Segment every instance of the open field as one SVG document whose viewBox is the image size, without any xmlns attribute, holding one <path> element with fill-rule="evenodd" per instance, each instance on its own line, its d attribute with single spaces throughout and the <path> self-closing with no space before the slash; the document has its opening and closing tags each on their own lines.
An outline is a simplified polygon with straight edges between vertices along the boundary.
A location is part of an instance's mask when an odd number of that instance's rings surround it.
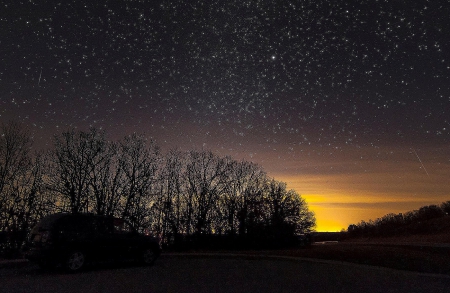
<svg viewBox="0 0 450 293">
<path fill-rule="evenodd" d="M 408 245 L 406 244 L 399 245 L 395 244 L 367 243 L 350 243 L 342 242 L 340 243 L 316 244 L 308 248 L 277 250 L 263 251 L 220 252 L 223 253 L 232 253 L 256 255 L 262 256 L 275 255 L 310 258 L 326 260 L 331 260 L 383 267 L 426 273 L 445 274 L 450 275 L 450 246 L 433 246 L 413 244 Z"/>
<path fill-rule="evenodd" d="M 431 273 L 450 274 L 450 248 L 422 246 L 403 246 L 382 244 L 365 244 L 343 243 L 339 243 L 334 245 L 315 245 L 308 249 L 277 252 L 284 255 L 288 255 L 351 262 L 361 264 L 372 265 L 420 272 Z"/>
</svg>

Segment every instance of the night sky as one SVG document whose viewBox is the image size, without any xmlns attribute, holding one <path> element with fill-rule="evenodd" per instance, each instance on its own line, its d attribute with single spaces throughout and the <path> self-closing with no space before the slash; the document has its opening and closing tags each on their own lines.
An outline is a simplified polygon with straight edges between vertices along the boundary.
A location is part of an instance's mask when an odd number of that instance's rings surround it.
<svg viewBox="0 0 450 293">
<path fill-rule="evenodd" d="M 16 120 L 28 126 L 38 147 L 51 146 L 51 137 L 70 128 L 85 130 L 90 126 L 105 129 L 111 139 L 118 139 L 133 132 L 144 133 L 155 140 L 163 149 L 178 148 L 184 150 L 209 149 L 220 155 L 229 155 L 238 160 L 244 159 L 258 163 L 274 178 L 288 183 L 288 188 L 297 190 L 316 213 L 319 231 L 335 231 L 354 223 L 450 200 L 450 20 L 450 1 L 394 0 L 324 1 L 192 1 L 28 1 L 2 1 L 0 11 L 0 121 Z"/>
</svg>

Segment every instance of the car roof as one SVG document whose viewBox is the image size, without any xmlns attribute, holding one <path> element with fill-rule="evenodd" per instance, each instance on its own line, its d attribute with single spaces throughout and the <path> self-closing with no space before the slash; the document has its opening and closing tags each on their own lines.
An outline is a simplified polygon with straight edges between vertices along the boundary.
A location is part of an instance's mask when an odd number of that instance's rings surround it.
<svg viewBox="0 0 450 293">
<path fill-rule="evenodd" d="M 49 226 L 58 221 L 61 219 L 70 217 L 83 218 L 87 218 L 89 217 L 94 218 L 98 218 L 116 220 L 122 221 L 123 219 L 111 216 L 97 215 L 90 213 L 72 213 L 60 212 L 62 213 L 57 213 L 48 215 L 42 218 L 39 222 L 39 226 Z"/>
<path fill-rule="evenodd" d="M 49 228 L 56 222 L 65 217 L 69 215 L 68 213 L 58 213 L 54 214 L 48 215 L 44 217 L 38 222 L 37 226 L 41 228 Z"/>
</svg>

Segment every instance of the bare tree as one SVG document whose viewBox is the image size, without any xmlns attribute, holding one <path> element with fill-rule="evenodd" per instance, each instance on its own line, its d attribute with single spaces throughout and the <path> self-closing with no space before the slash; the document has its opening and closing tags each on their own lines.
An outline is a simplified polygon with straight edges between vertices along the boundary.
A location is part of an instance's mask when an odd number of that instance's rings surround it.
<svg viewBox="0 0 450 293">
<path fill-rule="evenodd" d="M 102 159 L 104 152 L 105 141 L 104 132 L 99 132 L 96 128 L 92 128 L 87 132 L 70 130 L 54 137 L 54 149 L 51 153 L 51 163 L 49 181 L 49 189 L 55 192 L 61 196 L 62 209 L 75 213 L 81 212 L 89 210 L 89 201 L 92 197 L 91 186 L 91 174 L 94 164 Z"/>
<path fill-rule="evenodd" d="M 160 179 L 160 191 L 158 197 L 158 211 L 157 222 L 158 230 L 161 234 L 164 240 L 168 242 L 171 236 L 175 239 L 183 233 L 185 233 L 185 218 L 184 218 L 186 207 L 186 183 L 185 179 L 186 169 L 186 155 L 180 151 L 172 150 L 164 156 L 164 163 Z"/>
<path fill-rule="evenodd" d="M 134 134 L 124 138 L 119 145 L 120 148 L 118 162 L 120 169 L 123 173 L 121 193 L 121 213 L 122 217 L 127 218 L 135 225 L 140 228 L 150 227 L 153 220 L 151 217 L 152 211 L 152 207 L 155 202 L 157 191 L 158 172 L 161 164 L 159 147 L 152 140 L 148 143 L 144 136 Z"/>
<path fill-rule="evenodd" d="M 257 191 L 262 187 L 261 183 L 265 181 L 266 174 L 259 166 L 253 163 L 244 161 L 238 162 L 239 161 L 229 160 L 227 167 L 227 176 L 224 193 L 220 200 L 220 206 L 222 211 L 224 223 L 223 222 L 225 233 L 233 235 L 238 233 L 242 234 L 245 233 L 245 223 L 247 216 L 249 203 L 255 200 L 254 196 L 258 195 Z"/>
<path fill-rule="evenodd" d="M 30 162 L 30 153 L 32 142 L 29 134 L 22 126 L 15 122 L 11 121 L 1 126 L 0 147 L 0 194 L 3 194 L 4 189 L 17 177 L 25 172 L 29 168 Z"/>
<path fill-rule="evenodd" d="M 114 215 L 119 212 L 121 196 L 123 191 L 124 175 L 123 171 L 120 167 L 119 160 L 119 149 L 116 143 L 104 141 L 96 146 L 99 148 L 99 154 L 91 161 L 89 163 L 90 176 L 89 185 L 92 191 L 92 206 L 93 212 L 99 215 Z"/>
<path fill-rule="evenodd" d="M 88 131 L 70 130 L 54 137 L 54 148 L 45 154 L 30 155 L 31 141 L 29 134 L 17 123 L 2 124 L 0 142 L 0 217 L 1 231 L 27 231 L 36 220 L 45 214 L 56 211 L 81 212 L 93 212 L 100 215 L 112 215 L 126 218 L 140 231 L 151 227 L 168 240 L 171 236 L 230 235 L 242 235 L 248 238 L 275 237 L 281 233 L 290 234 L 310 231 L 315 225 L 314 214 L 308 210 L 306 202 L 293 190 L 286 190 L 286 184 L 268 178 L 262 168 L 250 162 L 238 162 L 228 157 L 220 157 L 209 151 L 192 151 L 184 153 L 173 150 L 163 157 L 154 141 L 149 141 L 142 135 L 133 134 L 118 142 L 106 141 L 105 132 L 92 128 Z"/>
<path fill-rule="evenodd" d="M 214 218 L 213 209 L 214 205 L 217 204 L 219 196 L 224 192 L 226 168 L 226 159 L 217 157 L 211 152 L 203 151 L 199 152 L 195 151 L 191 151 L 188 156 L 187 171 L 187 179 L 188 183 L 187 192 L 188 195 L 187 218 L 188 223 L 187 228 L 189 234 L 191 231 L 191 227 L 195 229 L 196 234 L 211 233 L 211 222 Z"/>
<path fill-rule="evenodd" d="M 32 142 L 29 133 L 19 124 L 15 122 L 10 122 L 1 126 L 0 133 L 0 231 L 9 233 L 9 249 L 17 250 L 25 239 L 27 233 L 40 216 L 46 213 L 51 206 L 49 199 L 43 192 L 43 172 L 42 155 L 38 154 L 33 158 L 30 153 L 31 153 Z"/>
</svg>

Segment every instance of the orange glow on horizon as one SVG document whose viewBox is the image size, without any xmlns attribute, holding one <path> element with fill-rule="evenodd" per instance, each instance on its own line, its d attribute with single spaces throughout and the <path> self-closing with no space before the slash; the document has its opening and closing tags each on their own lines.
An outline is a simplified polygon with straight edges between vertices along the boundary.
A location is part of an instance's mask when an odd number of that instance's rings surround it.
<svg viewBox="0 0 450 293">
<path fill-rule="evenodd" d="M 425 172 L 416 157 L 405 151 L 400 158 L 393 160 L 368 160 L 364 162 L 352 163 L 350 158 L 337 158 L 333 161 L 314 163 L 310 160 L 306 162 L 290 161 L 283 164 L 283 169 L 279 167 L 268 173 L 276 179 L 287 183 L 287 188 L 296 190 L 306 201 L 309 207 L 315 214 L 317 223 L 316 231 L 325 232 L 333 232 L 347 229 L 350 224 L 355 224 L 361 221 L 374 220 L 390 213 L 401 213 L 418 209 L 423 206 L 441 203 L 450 200 L 450 185 L 448 181 L 450 174 L 450 169 L 445 160 L 440 160 L 436 157 L 428 158 L 423 158 L 427 165 L 428 172 Z M 443 155 L 448 151 L 442 151 Z"/>
</svg>

